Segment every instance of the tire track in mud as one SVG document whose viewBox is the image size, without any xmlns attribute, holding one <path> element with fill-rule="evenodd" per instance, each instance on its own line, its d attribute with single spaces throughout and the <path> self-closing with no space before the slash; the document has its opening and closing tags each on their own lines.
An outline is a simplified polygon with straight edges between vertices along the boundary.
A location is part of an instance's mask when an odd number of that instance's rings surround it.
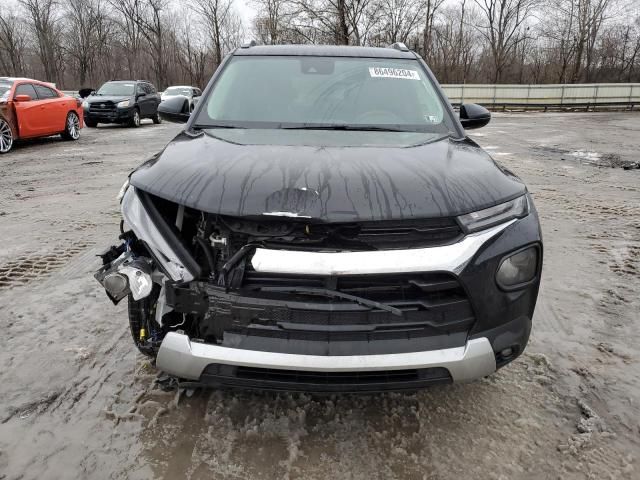
<svg viewBox="0 0 640 480">
<path fill-rule="evenodd" d="M 94 242 L 80 241 L 76 241 L 65 246 L 52 250 L 48 254 L 34 253 L 18 256 L 16 259 L 0 264 L 0 290 L 27 284 L 47 276 L 66 265 L 69 260 L 94 244 Z"/>
</svg>

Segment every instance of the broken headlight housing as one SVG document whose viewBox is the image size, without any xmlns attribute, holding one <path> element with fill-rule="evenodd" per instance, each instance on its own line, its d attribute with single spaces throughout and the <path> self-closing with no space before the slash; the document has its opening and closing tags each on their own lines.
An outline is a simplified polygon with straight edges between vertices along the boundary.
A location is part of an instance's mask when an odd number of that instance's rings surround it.
<svg viewBox="0 0 640 480">
<path fill-rule="evenodd" d="M 457 217 L 465 232 L 470 233 L 486 229 L 496 225 L 501 224 L 513 219 L 522 218 L 528 215 L 530 209 L 527 195 L 523 195 L 510 201 L 502 203 L 498 205 L 474 212 L 463 215 Z"/>
</svg>

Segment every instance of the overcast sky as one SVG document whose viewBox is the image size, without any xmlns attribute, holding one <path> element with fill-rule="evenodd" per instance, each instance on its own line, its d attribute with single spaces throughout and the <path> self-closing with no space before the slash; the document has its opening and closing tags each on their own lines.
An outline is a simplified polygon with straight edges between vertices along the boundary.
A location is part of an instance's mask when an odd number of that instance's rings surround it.
<svg viewBox="0 0 640 480">
<path fill-rule="evenodd" d="M 252 36 L 251 34 L 252 24 L 253 19 L 255 15 L 255 9 L 250 2 L 243 0 L 236 0 L 234 3 L 236 9 L 241 16 L 246 33 L 245 35 L 247 40 L 250 40 Z"/>
</svg>

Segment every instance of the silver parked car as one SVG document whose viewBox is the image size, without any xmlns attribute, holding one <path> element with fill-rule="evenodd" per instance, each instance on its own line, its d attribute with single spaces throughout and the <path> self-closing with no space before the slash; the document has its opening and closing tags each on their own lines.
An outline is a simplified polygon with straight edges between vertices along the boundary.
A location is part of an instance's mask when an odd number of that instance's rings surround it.
<svg viewBox="0 0 640 480">
<path fill-rule="evenodd" d="M 199 98 L 202 94 L 202 91 L 198 88 L 190 86 L 169 86 L 161 95 L 161 101 L 164 101 L 170 98 L 174 98 L 180 96 L 184 97 L 188 103 L 188 109 L 189 113 L 193 111 L 197 102 Z"/>
</svg>

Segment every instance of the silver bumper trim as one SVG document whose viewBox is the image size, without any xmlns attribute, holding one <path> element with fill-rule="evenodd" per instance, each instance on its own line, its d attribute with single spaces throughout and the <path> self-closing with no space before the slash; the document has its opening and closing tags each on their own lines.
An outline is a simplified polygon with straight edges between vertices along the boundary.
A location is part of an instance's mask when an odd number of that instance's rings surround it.
<svg viewBox="0 0 640 480">
<path fill-rule="evenodd" d="M 515 219 L 505 223 L 477 233 L 467 235 L 459 242 L 448 245 L 414 249 L 348 252 L 320 252 L 277 250 L 260 248 L 256 249 L 251 261 L 253 269 L 259 272 L 289 274 L 338 275 L 403 273 L 437 271 L 447 271 L 459 275 L 483 244 L 515 222 Z"/>
<path fill-rule="evenodd" d="M 343 356 L 325 356 L 290 354 L 248 350 L 191 342 L 187 335 L 171 332 L 165 336 L 158 353 L 156 363 L 159 369 L 178 377 L 197 381 L 208 364 L 221 364 L 261 368 L 329 372 L 374 371 L 414 369 L 442 367 L 447 369 L 455 382 L 469 381 L 487 376 L 496 370 L 495 356 L 489 340 L 485 337 L 468 341 L 465 346 L 431 351 L 389 354 Z"/>
</svg>

